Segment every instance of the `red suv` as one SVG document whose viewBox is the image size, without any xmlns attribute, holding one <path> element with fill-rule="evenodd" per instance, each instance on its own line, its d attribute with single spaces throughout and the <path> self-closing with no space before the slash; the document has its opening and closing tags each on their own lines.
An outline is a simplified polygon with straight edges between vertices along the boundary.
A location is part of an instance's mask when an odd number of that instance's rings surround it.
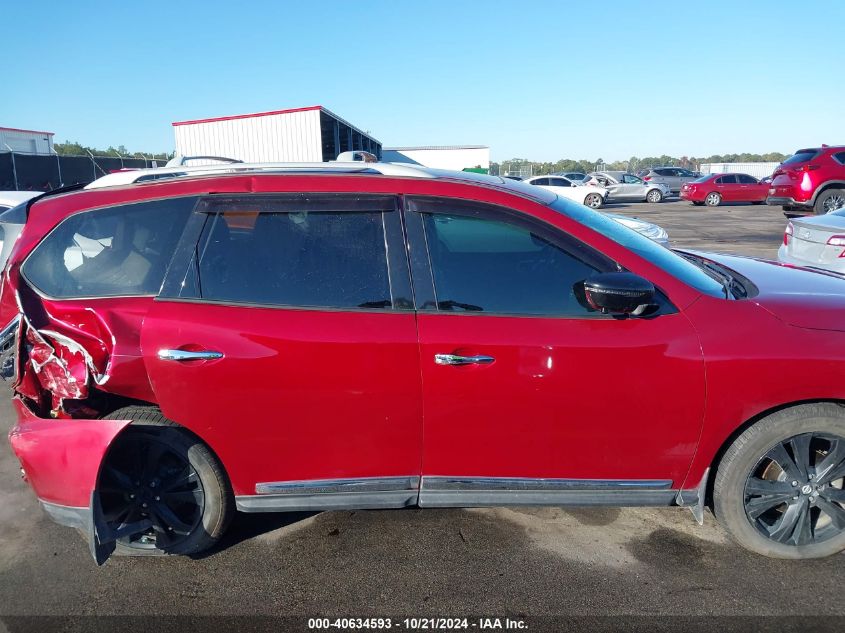
<svg viewBox="0 0 845 633">
<path fill-rule="evenodd" d="M 49 195 L 0 216 L 9 256 L 2 275 L 2 370 L 12 380 L 17 420 L 9 435 L 25 477 L 52 518 L 84 531 L 98 563 L 112 552 L 192 554 L 215 544 L 235 512 L 372 508 L 549 505 L 686 506 L 700 519 L 707 504 L 739 543 L 761 554 L 789 558 L 820 557 L 845 549 L 845 282 L 840 277 L 740 257 L 671 251 L 604 216 L 542 188 L 493 177 L 393 165 L 339 163 L 269 169 L 246 165 L 138 173 L 146 182 Z"/>
<path fill-rule="evenodd" d="M 845 146 L 824 146 L 820 148 L 800 149 L 775 169 L 766 204 L 782 206 L 786 216 L 811 214 L 822 215 L 838 209 L 845 208 Z"/>
</svg>

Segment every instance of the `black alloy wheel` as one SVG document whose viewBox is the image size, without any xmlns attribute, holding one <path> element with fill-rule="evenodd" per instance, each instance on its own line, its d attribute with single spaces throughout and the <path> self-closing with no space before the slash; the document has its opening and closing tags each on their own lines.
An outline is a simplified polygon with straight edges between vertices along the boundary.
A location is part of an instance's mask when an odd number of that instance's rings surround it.
<svg viewBox="0 0 845 633">
<path fill-rule="evenodd" d="M 825 433 L 804 433 L 779 442 L 766 453 L 749 476 L 745 484 L 744 501 L 747 516 L 757 530 L 769 539 L 787 545 L 801 546 L 824 542 L 845 532 L 845 491 L 842 486 L 845 475 L 845 439 Z"/>
</svg>

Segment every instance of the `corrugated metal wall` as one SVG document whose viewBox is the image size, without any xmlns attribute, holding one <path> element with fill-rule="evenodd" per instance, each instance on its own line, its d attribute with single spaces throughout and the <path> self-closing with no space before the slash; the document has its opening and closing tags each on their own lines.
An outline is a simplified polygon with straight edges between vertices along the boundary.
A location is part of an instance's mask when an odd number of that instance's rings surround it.
<svg viewBox="0 0 845 633">
<path fill-rule="evenodd" d="M 0 128 L 0 151 L 11 151 L 30 154 L 52 154 L 53 138 L 50 134 L 35 131 L 17 130 Z"/>
<path fill-rule="evenodd" d="M 722 163 L 702 164 L 700 170 L 702 174 L 717 173 L 743 173 L 758 178 L 763 178 L 771 175 L 779 163 L 775 162 L 759 162 L 755 163 Z"/>
<path fill-rule="evenodd" d="M 250 162 L 319 162 L 323 160 L 321 142 L 320 111 L 315 109 L 304 111 L 174 125 L 176 153 L 183 156 L 211 155 L 228 157 Z"/>
</svg>

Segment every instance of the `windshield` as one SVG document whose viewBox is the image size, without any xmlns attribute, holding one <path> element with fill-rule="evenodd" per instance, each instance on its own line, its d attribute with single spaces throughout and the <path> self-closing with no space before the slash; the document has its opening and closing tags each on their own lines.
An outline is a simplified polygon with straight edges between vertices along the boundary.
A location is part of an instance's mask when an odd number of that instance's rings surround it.
<svg viewBox="0 0 845 633">
<path fill-rule="evenodd" d="M 716 297 L 725 298 L 724 285 L 693 263 L 646 237 L 612 219 L 581 205 L 577 205 L 565 200 L 558 199 L 548 205 L 553 209 L 598 232 L 637 254 L 700 292 Z"/>
</svg>

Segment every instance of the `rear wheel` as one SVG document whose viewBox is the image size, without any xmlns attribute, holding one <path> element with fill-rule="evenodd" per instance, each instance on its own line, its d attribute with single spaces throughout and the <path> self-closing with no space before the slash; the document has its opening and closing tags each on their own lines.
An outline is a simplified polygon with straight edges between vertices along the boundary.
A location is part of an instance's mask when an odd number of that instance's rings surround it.
<svg viewBox="0 0 845 633">
<path fill-rule="evenodd" d="M 706 205 L 711 207 L 715 207 L 720 205 L 722 200 L 722 196 L 716 192 L 711 192 L 706 196 L 704 201 Z"/>
<path fill-rule="evenodd" d="M 597 193 L 591 193 L 586 196 L 584 203 L 586 207 L 587 206 L 593 209 L 597 209 L 601 207 L 603 203 L 603 200 L 601 195 Z"/>
<path fill-rule="evenodd" d="M 725 454 L 718 468 L 713 491 L 716 516 L 734 539 L 748 549 L 771 557 L 796 559 L 824 557 L 845 550 L 845 408 L 830 402 L 798 406 L 775 413 L 753 425 L 740 435 Z"/>
<path fill-rule="evenodd" d="M 216 543 L 225 530 L 234 510 L 233 495 L 221 465 L 208 448 L 194 436 L 165 418 L 157 409 L 150 407 L 127 407 L 108 414 L 107 419 L 132 419 L 133 423 L 115 441 L 105 459 L 98 482 L 98 493 L 105 523 L 117 536 L 116 553 L 133 555 L 166 554 L 194 554 L 209 548 Z"/>
<path fill-rule="evenodd" d="M 652 189 L 647 193 L 646 200 L 650 203 L 660 203 L 663 199 L 663 194 L 657 189 Z"/>
<path fill-rule="evenodd" d="M 817 215 L 823 215 L 840 209 L 845 208 L 845 190 L 841 189 L 827 189 L 818 196 L 814 205 L 814 213 Z"/>
</svg>

